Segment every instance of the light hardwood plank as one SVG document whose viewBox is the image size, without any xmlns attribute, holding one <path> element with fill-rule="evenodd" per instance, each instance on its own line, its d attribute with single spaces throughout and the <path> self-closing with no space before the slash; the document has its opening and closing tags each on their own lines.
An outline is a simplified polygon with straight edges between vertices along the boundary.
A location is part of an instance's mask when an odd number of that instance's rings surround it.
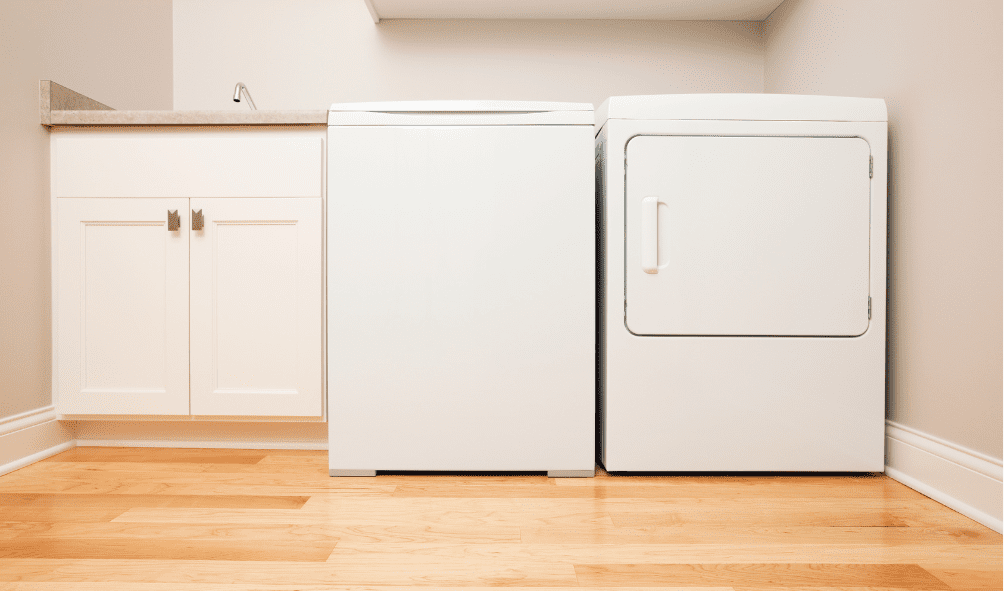
<svg viewBox="0 0 1004 591">
<path fill-rule="evenodd" d="M 85 474 L 92 475 L 134 472 L 138 469 L 151 474 L 159 472 L 172 475 L 198 473 L 269 474 L 289 474 L 316 477 L 328 477 L 327 461 L 320 465 L 313 461 L 302 466 L 292 462 L 267 462 L 268 456 L 256 463 L 244 463 L 168 462 L 63 462 L 50 462 L 43 473 L 50 475 L 55 474 Z M 282 459 L 297 460 L 298 456 L 277 456 Z"/>
<path fill-rule="evenodd" d="M 102 582 L 98 583 L 32 582 L 30 583 L 0 583 L 0 591 L 115 591 L 119 590 L 142 591 L 408 591 L 416 588 L 414 586 L 378 585 L 313 585 L 270 583 L 119 583 Z M 733 587 L 705 587 L 659 587 L 660 591 L 733 591 Z M 569 587 L 540 587 L 506 586 L 514 591 L 568 591 Z M 498 587 L 484 587 L 452 586 L 449 591 L 497 591 Z M 638 587 L 590 587 L 590 591 L 637 591 Z"/>
<path fill-rule="evenodd" d="M 880 563 L 889 564 L 957 564 L 962 563 L 989 568 L 999 565 L 1002 555 L 999 547 L 967 545 L 935 546 L 919 545 L 884 547 L 866 545 L 740 544 L 727 545 L 711 544 L 628 544 L 608 545 L 586 544 L 530 544 L 522 543 L 470 545 L 454 543 L 405 544 L 341 542 L 334 550 L 327 561 L 336 563 L 409 565 L 426 563 L 431 560 L 455 561 L 472 560 L 476 561 L 495 560 L 513 564 L 523 564 L 541 561 L 577 564 L 659 564 L 663 563 L 684 564 L 727 562 L 733 564 L 805 563 L 811 559 L 814 563 L 827 565 Z"/>
<path fill-rule="evenodd" d="M 943 510 L 943 506 L 925 497 L 906 499 L 844 499 L 829 497 L 794 499 L 778 499 L 755 497 L 746 499 L 710 498 L 696 500 L 676 499 L 671 501 L 660 500 L 649 503 L 628 503 L 608 504 L 608 511 L 615 525 L 627 527 L 650 526 L 667 526 L 698 523 L 728 525 L 870 527 L 918 526 L 923 527 L 939 526 L 963 528 L 978 524 L 958 513 Z"/>
<path fill-rule="evenodd" d="M 304 496 L 223 495 L 187 495 L 97 494 L 79 495 L 57 493 L 53 494 L 37 493 L 0 493 L 0 506 L 9 507 L 64 507 L 87 508 L 120 508 L 124 510 L 136 507 L 163 508 L 230 508 L 253 509 L 300 509 L 310 497 Z"/>
<path fill-rule="evenodd" d="M 369 479 L 328 478 L 327 474 L 311 476 L 296 474 L 190 473 L 181 473 L 168 470 L 151 472 L 140 469 L 110 474 L 84 470 L 64 471 L 57 470 L 44 476 L 28 476 L 7 480 L 7 475 L 0 479 L 0 492 L 69 492 L 76 488 L 90 491 L 129 490 L 133 487 L 153 485 L 164 486 L 216 486 L 225 485 L 246 487 L 266 487 L 315 491 L 331 491 L 366 490 L 393 491 L 395 485 L 383 485 Z"/>
<path fill-rule="evenodd" d="M 649 477 L 624 477 L 581 479 L 555 479 L 555 486 L 560 489 L 585 489 L 609 497 L 660 498 L 691 497 L 705 497 L 711 494 L 719 498 L 761 496 L 776 498 L 795 498 L 817 496 L 827 496 L 845 498 L 912 498 L 921 494 L 891 479 L 878 475 L 874 477 L 788 477 L 784 476 L 766 477 L 722 477 L 720 481 L 713 477 L 696 477 L 686 476 L 653 478 Z"/>
<path fill-rule="evenodd" d="M 346 526 L 340 527 L 322 523 L 308 525 L 266 524 L 253 523 L 205 525 L 201 524 L 117 523 L 80 524 L 62 523 L 28 523 L 0 524 L 0 532 L 10 526 L 11 537 L 29 537 L 37 539 L 72 539 L 91 538 L 144 540 L 161 538 L 199 540 L 273 540 L 283 542 L 336 542 L 340 540 L 358 543 L 392 543 L 418 546 L 437 543 L 480 544 L 520 543 L 519 527 L 493 527 L 419 526 L 405 525 L 383 526 Z"/>
<path fill-rule="evenodd" d="M 664 500 L 634 499 L 472 498 L 409 498 L 359 499 L 313 496 L 304 506 L 304 511 L 343 516 L 347 514 L 370 518 L 376 513 L 404 517 L 432 511 L 490 511 L 500 517 L 533 515 L 538 516 L 578 515 L 580 519 L 595 516 L 589 523 L 600 523 L 609 516 L 615 526 L 630 527 L 692 525 L 804 526 L 886 527 L 891 526 L 944 526 L 967 527 L 976 523 L 956 513 L 943 511 L 943 506 L 928 499 L 845 499 L 829 497 L 814 499 L 783 499 L 761 498 L 736 499 L 699 498 Z M 571 525 L 574 521 L 562 521 L 562 525 Z"/>
<path fill-rule="evenodd" d="M 324 475 L 325 480 L 290 486 L 268 483 L 257 484 L 253 482 L 200 483 L 196 477 L 187 482 L 160 483 L 157 479 L 145 479 L 129 480 L 124 477 L 92 480 L 34 479 L 7 483 L 0 477 L 0 493 L 17 491 L 17 493 L 34 494 L 56 493 L 80 495 L 101 494 L 225 495 L 244 495 L 252 488 L 257 495 L 283 496 L 300 494 L 355 497 L 390 496 L 394 489 L 394 485 L 385 486 L 363 483 L 343 483 L 336 486 L 328 484 L 327 480 L 335 480 Z"/>
<path fill-rule="evenodd" d="M 6 507 L 0 506 L 0 522 L 54 522 L 77 523 L 91 523 L 108 522 L 121 515 L 126 510 L 122 508 L 85 508 L 63 507 Z"/>
<path fill-rule="evenodd" d="M 285 542 L 258 540 L 231 540 L 151 539 L 56 539 L 19 538 L 5 541 L 0 548 L 0 558 L 96 559 L 113 556 L 119 559 L 196 560 L 223 561 L 266 561 L 321 562 L 326 560 L 335 546 L 335 542 Z"/>
<path fill-rule="evenodd" d="M 995 566 L 988 565 L 982 569 L 968 568 L 957 568 L 945 565 L 923 565 L 935 576 L 949 585 L 953 591 L 973 591 L 980 590 L 987 591 L 1004 589 L 1004 580 L 1000 567 L 1000 561 Z"/>
<path fill-rule="evenodd" d="M 395 496 L 377 500 L 330 498 L 312 496 L 304 508 L 339 507 L 349 508 L 384 507 L 418 508 L 462 507 L 538 509 L 546 510 L 567 509 L 646 514 L 671 513 L 686 510 L 700 515 L 704 512 L 739 512 L 784 510 L 806 512 L 824 511 L 828 508 L 839 511 L 873 511 L 906 510 L 920 512 L 940 513 L 944 506 L 927 498 L 911 499 L 873 499 L 833 497 L 829 496 L 792 499 L 760 497 L 742 499 L 706 497 L 663 499 L 618 498 L 610 499 L 530 497 L 473 497 L 459 496 L 454 498 L 434 497 L 404 498 Z"/>
<path fill-rule="evenodd" d="M 660 500 L 682 498 L 704 498 L 708 497 L 741 499 L 760 496 L 783 499 L 792 499 L 810 496 L 825 496 L 843 498 L 886 499 L 914 499 L 920 494 L 908 489 L 868 487 L 856 489 L 852 486 L 829 488 L 822 486 L 809 487 L 779 484 L 761 487 L 724 485 L 719 489 L 707 484 L 688 486 L 661 486 L 656 484 L 604 486 L 535 485 L 513 484 L 507 486 L 475 484 L 449 486 L 423 483 L 398 484 L 393 496 L 399 497 L 488 498 L 565 498 L 588 499 L 617 499 L 624 498 Z M 584 479 L 559 479 L 564 480 L 588 480 Z"/>
<path fill-rule="evenodd" d="M 134 540 L 138 542 L 163 539 L 213 541 L 269 541 L 284 542 L 329 543 L 333 546 L 340 539 L 337 530 L 323 525 L 272 525 L 252 524 L 230 525 L 119 523 L 36 523 L 16 523 L 19 527 L 10 529 L 16 538 L 29 538 L 37 540 L 75 540 L 99 538 L 109 540 Z M 356 541 L 369 541 L 370 538 L 360 537 Z M 1 530 L 11 524 L 0 524 Z"/>
<path fill-rule="evenodd" d="M 452 525 L 470 527 L 533 525 L 542 526 L 553 526 L 599 524 L 612 525 L 609 517 L 603 513 L 567 511 L 562 512 L 544 511 L 522 511 L 477 510 L 461 509 L 446 515 L 434 509 L 395 509 L 387 506 L 348 511 L 341 507 L 333 506 L 328 510 L 308 509 L 294 510 L 254 510 L 252 515 L 248 511 L 219 509 L 174 509 L 170 510 L 139 508 L 128 510 L 116 518 L 116 522 L 167 523 L 217 523 L 230 524 L 245 523 L 253 519 L 255 523 L 280 524 L 307 524 L 321 522 L 337 525 L 391 525 L 406 524 L 428 526 Z M 383 500 L 375 497 L 374 501 Z"/>
<path fill-rule="evenodd" d="M 650 565 L 601 565 L 576 565 L 575 570 L 580 586 L 610 585 L 655 586 L 666 585 L 701 586 L 731 586 L 740 585 L 746 588 L 760 588 L 801 586 L 822 587 L 887 587 L 901 589 L 919 589 L 942 590 L 947 588 L 946 584 L 919 566 L 878 564 L 859 565 L 799 564 L 672 564 Z"/>
<path fill-rule="evenodd" d="M 542 587 L 572 587 L 578 585 L 572 565 L 546 564 L 513 565 L 469 562 L 457 563 L 430 562 L 422 568 L 405 569 L 387 568 L 375 572 L 370 566 L 334 565 L 323 562 L 255 562 L 252 569 L 246 562 L 227 561 L 153 560 L 120 560 L 42 559 L 22 558 L 18 559 L 0 559 L 0 581 L 42 581 L 127 583 L 132 582 L 227 584 L 258 584 L 268 581 L 295 581 L 303 585 L 418 586 L 463 586 L 486 587 L 509 586 Z"/>
<path fill-rule="evenodd" d="M 0 522 L 0 540 L 5 540 L 15 538 L 30 532 L 39 526 L 40 524 L 29 522 Z"/>
<path fill-rule="evenodd" d="M 971 544 L 1001 547 L 1002 535 L 983 527 L 945 528 L 901 527 L 767 526 L 763 527 L 700 524 L 696 525 L 665 526 L 613 527 L 599 526 L 551 528 L 520 527 L 522 542 L 530 544 L 780 544 L 836 545 L 851 544 L 889 547 L 903 545 L 937 545 Z"/>
<path fill-rule="evenodd" d="M 313 468 L 322 468 L 327 470 L 328 466 L 328 455 L 326 451 L 312 451 L 308 452 L 300 451 L 296 455 L 286 454 L 276 454 L 270 451 L 266 451 L 267 456 L 258 463 L 262 466 L 289 467 L 302 469 Z"/>
<path fill-rule="evenodd" d="M 234 464 L 254 464 L 260 461 L 268 454 L 260 450 L 173 448 L 115 448 L 93 447 L 76 447 L 46 459 L 42 462 L 115 462 L 146 463 L 150 462 L 163 463 L 211 463 Z"/>
<path fill-rule="evenodd" d="M 619 527 L 634 527 L 651 525 L 660 526 L 695 525 L 701 523 L 720 525 L 726 524 L 756 526 L 819 526 L 828 525 L 836 527 L 903 527 L 922 523 L 910 519 L 910 514 L 906 511 L 875 512 L 867 510 L 849 513 L 845 511 L 821 509 L 817 512 L 807 514 L 801 511 L 775 507 L 750 514 L 739 512 L 717 513 L 711 512 L 701 515 L 689 511 L 663 512 L 652 515 L 645 515 L 638 512 L 610 512 L 612 523 Z"/>
</svg>

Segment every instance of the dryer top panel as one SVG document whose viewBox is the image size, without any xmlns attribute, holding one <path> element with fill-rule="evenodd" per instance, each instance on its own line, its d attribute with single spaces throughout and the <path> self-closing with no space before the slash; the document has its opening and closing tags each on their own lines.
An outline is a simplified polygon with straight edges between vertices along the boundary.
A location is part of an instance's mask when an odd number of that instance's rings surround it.
<svg viewBox="0 0 1004 591">
<path fill-rule="evenodd" d="M 515 101 L 491 101 L 446 100 L 442 101 L 411 101 L 332 104 L 328 116 L 328 126 L 358 126 L 391 125 L 395 126 L 426 125 L 587 125 L 591 126 L 595 123 L 593 105 L 585 103 Z"/>
<path fill-rule="evenodd" d="M 723 94 L 710 94 L 646 95 L 613 97 L 606 100 L 596 111 L 597 126 L 601 126 L 610 119 L 653 120 L 730 120 L 775 121 L 837 121 L 860 122 L 868 121 L 887 122 L 887 111 L 884 99 L 820 96 L 810 95 L 758 94 Z"/>
</svg>

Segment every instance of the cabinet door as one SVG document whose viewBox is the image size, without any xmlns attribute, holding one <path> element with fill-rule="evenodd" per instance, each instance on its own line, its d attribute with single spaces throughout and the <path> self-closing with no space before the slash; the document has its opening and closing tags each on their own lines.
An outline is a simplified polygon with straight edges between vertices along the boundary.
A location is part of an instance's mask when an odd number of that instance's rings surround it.
<svg viewBox="0 0 1004 591">
<path fill-rule="evenodd" d="M 189 247 L 187 199 L 57 199 L 55 279 L 57 398 L 61 414 L 136 414 L 185 415 L 189 414 L 188 337 Z M 181 223 L 176 230 L 169 229 L 168 210 L 177 210 Z"/>
<path fill-rule="evenodd" d="M 208 198 L 191 200 L 191 210 L 203 212 L 204 229 L 191 231 L 191 347 L 192 415 L 295 416 L 319 417 L 322 413 L 322 251 L 321 198 Z"/>
</svg>

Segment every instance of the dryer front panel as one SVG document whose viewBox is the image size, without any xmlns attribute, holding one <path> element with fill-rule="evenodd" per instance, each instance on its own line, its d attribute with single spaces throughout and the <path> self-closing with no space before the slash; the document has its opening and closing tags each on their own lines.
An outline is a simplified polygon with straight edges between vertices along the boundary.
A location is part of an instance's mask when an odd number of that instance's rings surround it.
<svg viewBox="0 0 1004 591">
<path fill-rule="evenodd" d="M 862 138 L 802 137 L 638 136 L 629 140 L 626 150 L 625 224 L 626 326 L 635 335 L 776 336 L 860 336 L 869 325 L 869 273 L 870 149 Z"/>
</svg>

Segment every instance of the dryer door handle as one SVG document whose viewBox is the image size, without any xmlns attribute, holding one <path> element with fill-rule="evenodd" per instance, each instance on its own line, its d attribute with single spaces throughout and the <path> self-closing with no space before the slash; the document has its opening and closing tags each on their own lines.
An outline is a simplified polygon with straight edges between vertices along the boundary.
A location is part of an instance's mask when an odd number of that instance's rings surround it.
<svg viewBox="0 0 1004 591">
<path fill-rule="evenodd" d="M 647 196 L 642 200 L 641 207 L 641 264 L 643 272 L 651 274 L 657 274 L 659 269 L 658 252 L 658 205 L 665 202 L 657 196 Z"/>
</svg>

